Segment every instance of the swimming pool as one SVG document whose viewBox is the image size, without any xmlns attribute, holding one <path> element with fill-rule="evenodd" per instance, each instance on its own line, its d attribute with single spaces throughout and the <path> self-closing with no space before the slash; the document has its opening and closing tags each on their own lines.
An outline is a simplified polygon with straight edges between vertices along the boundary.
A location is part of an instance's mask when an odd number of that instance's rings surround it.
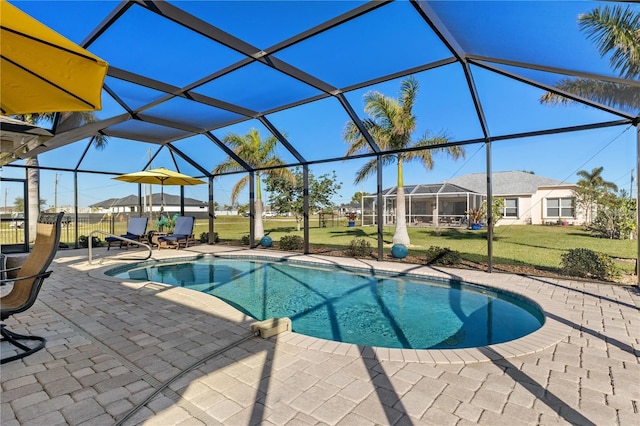
<svg viewBox="0 0 640 426">
<path fill-rule="evenodd" d="M 106 271 L 107 275 L 118 278 L 151 281 L 189 288 L 215 296 L 257 320 L 279 317 L 290 317 L 295 332 L 319 338 L 368 346 L 422 349 L 450 349 L 476 347 L 505 342 L 524 336 L 540 328 L 544 322 L 544 315 L 533 302 L 514 294 L 452 280 L 435 279 L 427 280 L 421 277 L 338 267 L 330 267 L 283 261 L 204 256 L 194 259 L 175 261 L 157 261 L 119 267 Z"/>
</svg>

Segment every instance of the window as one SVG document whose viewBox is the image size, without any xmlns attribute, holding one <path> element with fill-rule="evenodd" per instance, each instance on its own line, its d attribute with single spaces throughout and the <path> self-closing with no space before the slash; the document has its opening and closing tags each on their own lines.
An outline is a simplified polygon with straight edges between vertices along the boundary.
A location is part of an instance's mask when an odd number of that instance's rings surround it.
<svg viewBox="0 0 640 426">
<path fill-rule="evenodd" d="M 574 217 L 574 198 L 548 198 L 546 205 L 546 217 L 554 218 L 567 217 Z"/>
<path fill-rule="evenodd" d="M 512 199 L 507 199 L 503 200 L 505 201 L 504 207 L 503 214 L 504 217 L 518 218 L 518 201 L 517 197 Z"/>
</svg>

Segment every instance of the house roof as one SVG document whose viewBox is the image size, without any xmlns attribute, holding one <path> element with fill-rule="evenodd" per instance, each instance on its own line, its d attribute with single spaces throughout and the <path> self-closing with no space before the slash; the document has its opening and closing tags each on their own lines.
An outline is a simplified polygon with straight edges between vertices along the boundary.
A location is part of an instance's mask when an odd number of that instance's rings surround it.
<svg viewBox="0 0 640 426">
<path fill-rule="evenodd" d="M 499 196 L 529 194 L 533 194 L 542 186 L 549 186 L 574 185 L 569 183 L 533 174 L 528 172 L 516 171 L 502 171 L 492 173 L 492 187 L 494 196 Z M 457 185 L 467 188 L 472 191 L 482 194 L 486 194 L 486 188 L 487 182 L 485 173 L 475 173 L 454 178 L 447 181 L 448 183 Z"/>
<path fill-rule="evenodd" d="M 91 205 L 89 207 L 107 208 L 124 206 L 126 207 L 139 205 L 139 198 L 135 195 L 130 195 L 120 198 L 110 198 Z M 180 196 L 168 194 L 164 194 L 164 205 L 167 206 L 171 205 L 180 206 Z M 184 197 L 184 206 L 206 206 L 205 202 L 191 198 Z M 152 194 L 152 205 L 161 205 L 161 194 Z"/>
<path fill-rule="evenodd" d="M 456 194 L 474 192 L 458 185 L 451 184 L 450 182 L 444 182 L 446 183 L 409 185 L 404 186 L 405 195 L 434 194 Z M 397 185 L 383 190 L 381 194 L 388 196 L 397 194 Z"/>
<path fill-rule="evenodd" d="M 533 194 L 541 187 L 566 186 L 576 186 L 573 184 L 521 171 L 504 171 L 492 173 L 492 178 L 493 196 L 499 196 Z M 446 182 L 431 184 L 426 184 L 408 185 L 404 186 L 405 191 L 405 195 L 436 194 L 444 195 L 447 194 L 456 194 L 473 193 L 486 195 L 486 174 L 482 173 L 474 173 L 451 179 Z M 394 196 L 397 192 L 397 186 L 387 188 L 382 191 L 382 195 L 387 196 Z M 369 194 L 368 197 L 377 196 L 374 194 Z"/>
</svg>

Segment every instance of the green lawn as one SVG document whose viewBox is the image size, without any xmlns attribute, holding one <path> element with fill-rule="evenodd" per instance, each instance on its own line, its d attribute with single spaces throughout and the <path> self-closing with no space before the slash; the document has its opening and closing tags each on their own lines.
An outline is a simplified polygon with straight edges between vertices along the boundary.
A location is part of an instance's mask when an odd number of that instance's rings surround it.
<svg viewBox="0 0 640 426">
<path fill-rule="evenodd" d="M 494 265 L 501 264 L 531 266 L 539 268 L 559 268 L 561 255 L 571 248 L 585 248 L 605 253 L 616 258 L 632 260 L 636 258 L 637 244 L 635 240 L 611 240 L 592 237 L 579 226 L 565 226 L 520 225 L 496 227 L 493 248 Z M 485 263 L 487 255 L 486 230 L 474 231 L 462 228 L 438 229 L 423 227 L 409 227 L 409 234 L 411 239 L 410 256 L 422 256 L 430 246 L 446 247 L 460 252 L 464 260 Z M 316 246 L 344 248 L 355 238 L 363 238 L 370 242 L 373 252 L 377 249 L 377 227 L 347 227 L 347 220 L 338 220 L 333 227 L 319 228 L 318 218 L 315 216 L 310 219 L 310 245 Z M 241 216 L 221 216 L 214 221 L 214 228 L 222 242 L 240 243 L 241 237 L 249 235 L 249 219 Z M 297 230 L 294 218 L 264 218 L 265 232 L 272 237 L 276 249 L 281 236 L 292 234 L 303 236 L 303 232 Z M 2 224 L 1 230 L 3 244 L 15 242 L 16 229 L 9 229 L 8 224 Z M 385 253 L 390 254 L 393 227 L 386 227 L 384 231 Z M 194 232 L 197 240 L 202 232 L 208 232 L 208 224 L 206 220 L 197 220 Z M 72 244 L 75 237 L 73 227 L 63 229 L 63 241 Z M 636 265 L 633 261 L 619 261 L 619 267 L 630 273 Z M 115 226 L 115 234 L 124 234 L 126 230 L 126 222 L 117 222 Z M 89 230 L 80 229 L 80 234 L 87 235 L 91 229 L 98 229 L 96 224 Z"/>
<path fill-rule="evenodd" d="M 614 240 L 595 238 L 579 226 L 565 226 L 519 225 L 496 227 L 494 233 L 493 254 L 494 264 L 525 265 L 546 268 L 558 268 L 560 264 L 561 254 L 572 248 L 586 248 L 623 259 L 636 259 L 637 242 L 633 240 Z M 486 230 L 475 231 L 459 228 L 437 230 L 433 228 L 409 227 L 409 233 L 411 240 L 410 255 L 420 256 L 431 246 L 446 247 L 461 253 L 463 259 L 479 262 L 486 262 L 487 249 Z M 363 238 L 369 241 L 374 251 L 377 246 L 377 227 L 346 227 L 346 221 L 339 221 L 339 226 L 323 228 L 319 228 L 317 218 L 310 219 L 311 226 L 310 233 L 310 245 L 344 248 L 355 238 Z M 248 235 L 248 218 L 238 217 L 222 217 L 215 220 L 215 229 L 222 241 L 239 241 L 244 235 Z M 275 247 L 282 236 L 290 234 L 303 235 L 303 231 L 297 231 L 295 221 L 288 218 L 265 218 L 264 223 L 265 232 L 272 237 Z M 388 227 L 384 229 L 385 253 L 389 253 L 394 228 Z M 632 271 L 636 263 L 631 262 L 619 262 L 620 266 L 627 271 Z M 196 224 L 196 236 L 207 230 L 205 222 Z"/>
</svg>

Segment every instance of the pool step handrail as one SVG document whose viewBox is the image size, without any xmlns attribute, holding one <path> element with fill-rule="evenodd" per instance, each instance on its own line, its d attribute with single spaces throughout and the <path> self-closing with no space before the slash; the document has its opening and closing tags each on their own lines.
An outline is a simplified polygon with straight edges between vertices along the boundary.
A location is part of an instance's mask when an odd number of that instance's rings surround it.
<svg viewBox="0 0 640 426">
<path fill-rule="evenodd" d="M 148 252 L 147 256 L 143 258 L 135 257 L 117 257 L 118 260 L 146 260 L 152 257 L 153 252 L 151 246 L 140 241 L 133 240 L 119 235 L 115 235 L 101 230 L 94 230 L 89 234 L 88 241 L 88 264 L 92 264 L 93 257 L 92 252 L 92 244 L 93 236 L 97 234 L 101 234 L 109 237 L 113 237 L 129 244 L 135 244 L 147 248 Z M 113 257 L 115 258 L 118 255 L 114 255 L 101 258 L 99 264 L 102 264 L 104 260 Z"/>
</svg>

